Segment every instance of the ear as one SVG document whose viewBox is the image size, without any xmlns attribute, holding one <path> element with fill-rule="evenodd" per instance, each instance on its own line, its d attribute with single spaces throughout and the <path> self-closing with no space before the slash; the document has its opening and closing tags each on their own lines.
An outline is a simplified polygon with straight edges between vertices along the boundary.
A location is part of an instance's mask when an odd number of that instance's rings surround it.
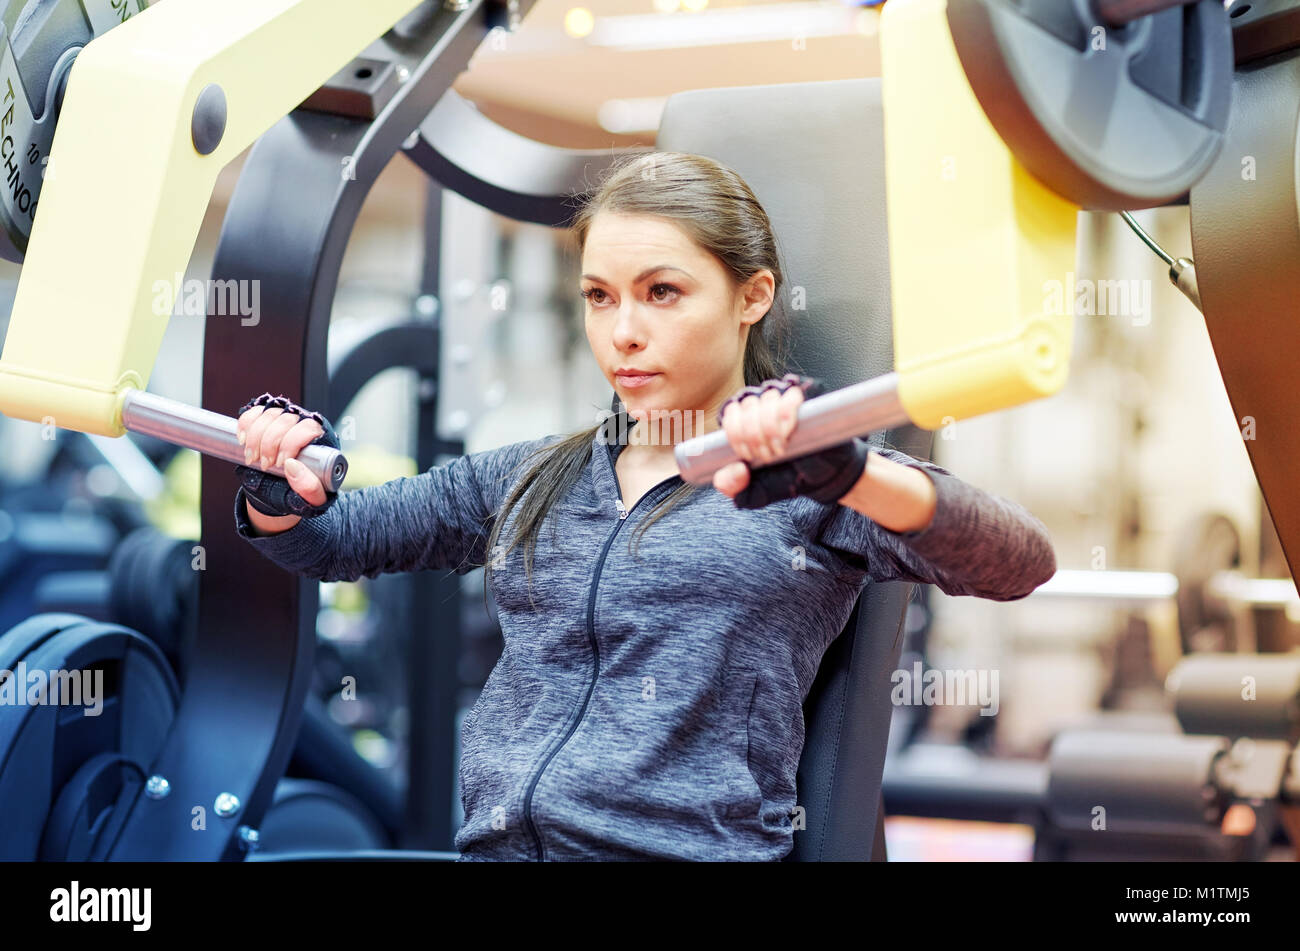
<svg viewBox="0 0 1300 951">
<path fill-rule="evenodd" d="M 742 302 L 741 323 L 751 325 L 755 324 L 769 312 L 773 304 L 775 284 L 774 276 L 768 268 L 758 270 L 740 289 L 739 294 Z"/>
</svg>

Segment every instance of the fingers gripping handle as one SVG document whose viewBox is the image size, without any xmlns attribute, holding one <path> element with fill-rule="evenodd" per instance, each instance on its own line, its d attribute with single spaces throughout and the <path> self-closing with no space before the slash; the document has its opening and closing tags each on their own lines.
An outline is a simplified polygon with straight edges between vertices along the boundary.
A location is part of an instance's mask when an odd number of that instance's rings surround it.
<svg viewBox="0 0 1300 951">
<path fill-rule="evenodd" d="M 783 454 L 764 464 L 769 465 L 796 458 L 842 443 L 852 438 L 911 422 L 898 399 L 898 378 L 894 372 L 802 402 L 797 410 L 796 421 Z M 718 470 L 739 460 L 725 432 L 718 430 L 679 443 L 675 449 L 675 457 L 682 479 L 691 484 L 708 485 Z"/>
<path fill-rule="evenodd" d="M 122 424 L 128 430 L 151 436 L 239 465 L 248 465 L 244 459 L 244 449 L 237 437 L 237 419 L 168 399 L 137 389 L 127 390 L 122 409 Z M 347 473 L 348 463 L 342 451 L 323 445 L 307 445 L 295 458 L 318 477 L 327 492 L 338 492 Z M 288 478 L 282 466 L 249 466 L 282 478 Z"/>
</svg>

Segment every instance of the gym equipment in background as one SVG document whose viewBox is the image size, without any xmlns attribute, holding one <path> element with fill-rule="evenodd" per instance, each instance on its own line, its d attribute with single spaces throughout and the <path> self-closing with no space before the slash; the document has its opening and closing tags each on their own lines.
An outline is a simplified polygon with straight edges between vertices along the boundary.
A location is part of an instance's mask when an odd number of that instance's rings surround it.
<svg viewBox="0 0 1300 951">
<path fill-rule="evenodd" d="M 0 631 L 35 613 L 56 610 L 95 615 L 105 598 L 102 574 L 119 540 L 147 522 L 139 505 L 158 476 L 151 462 L 128 440 L 114 441 L 110 449 L 85 434 L 47 428 L 35 441 L 35 449 L 24 447 L 22 466 L 0 482 Z"/>
<path fill-rule="evenodd" d="M 7 710 L 0 722 L 0 806 L 6 817 L 5 835 L 0 836 L 0 859 L 9 860 L 77 861 L 106 859 L 133 801 L 127 790 L 162 799 L 172 792 L 165 778 L 147 770 L 171 727 L 182 691 L 169 662 L 151 639 L 119 625 L 94 622 L 76 615 L 44 614 L 29 619 L 0 636 L 0 669 L 9 672 L 0 686 Z M 296 849 L 310 832 L 317 842 L 340 848 L 385 848 L 392 837 L 366 803 L 329 783 L 298 779 L 281 782 L 265 819 L 270 848 Z M 197 821 L 218 823 L 238 804 L 226 793 Z M 310 730 L 307 752 L 319 747 L 319 717 L 309 717 L 304 727 Z M 259 836 L 248 830 L 242 834 L 249 845 L 258 844 Z"/>
<path fill-rule="evenodd" d="M 51 572 L 87 571 L 104 568 L 118 539 L 117 531 L 108 520 L 97 514 L 88 514 L 9 511 L 0 508 L 0 626 L 13 626 L 37 608 L 36 596 L 40 579 Z"/>
<path fill-rule="evenodd" d="M 405 715 L 407 796 L 404 807 L 392 777 L 360 756 L 350 740 L 354 724 L 336 723 L 317 694 L 319 682 L 309 696 L 288 771 L 294 782 L 315 783 L 313 796 L 294 798 L 294 809 L 326 799 L 337 812 L 334 794 L 368 813 L 363 825 L 383 828 L 384 841 L 371 840 L 370 848 L 388 847 L 429 835 L 432 828 L 448 835 L 449 818 L 436 808 L 447 801 L 448 775 L 455 775 L 455 720 Z M 194 564 L 197 541 L 172 537 L 147 524 L 128 535 L 113 550 L 106 570 L 47 573 L 37 587 L 37 611 L 76 613 L 132 628 L 154 642 L 163 652 L 184 690 L 198 621 L 199 570 Z M 372 587 L 383 589 L 370 609 L 382 613 L 373 622 L 379 629 L 360 654 L 350 653 L 345 662 L 338 646 L 325 641 L 317 645 L 317 682 L 324 670 L 339 668 L 358 680 L 362 705 L 372 708 L 376 685 L 389 679 L 367 666 L 384 660 L 408 688 L 394 695 L 385 682 L 384 699 L 400 703 L 413 693 L 418 707 L 429 693 L 458 695 L 463 686 L 481 687 L 482 683 L 461 684 L 457 664 L 462 598 L 451 598 L 435 578 L 410 574 L 371 580 Z M 410 316 L 352 326 L 332 340 L 330 374 L 330 412 L 339 419 L 368 381 L 398 366 L 415 371 L 421 401 L 416 433 L 432 433 L 436 404 L 428 398 L 435 394 L 441 346 L 438 322 L 421 313 L 413 300 Z M 460 455 L 462 443 L 419 438 L 419 460 L 410 460 L 412 472 L 432 465 L 435 454 Z M 274 835 L 261 837 L 258 847 L 265 851 L 285 850 L 293 841 Z M 431 665 L 426 641 L 439 638 L 443 660 Z M 426 598 L 431 601 L 417 620 L 412 611 Z"/>
<path fill-rule="evenodd" d="M 46 614 L 27 619 L 0 637 L 0 669 L 8 673 L 0 689 L 11 689 L 0 723 L 0 806 L 5 816 L 5 833 L 0 838 L 0 856 L 7 860 L 58 859 L 84 860 L 108 857 L 100 849 L 112 843 L 131 800 L 122 789 L 141 790 L 146 784 L 148 766 L 162 746 L 180 703 L 180 688 L 164 655 L 150 640 L 127 628 L 92 622 L 74 615 Z M 157 782 L 149 789 L 156 795 L 162 788 Z"/>
<path fill-rule="evenodd" d="M 979 755 L 968 748 L 918 740 L 891 743 L 885 779 L 885 802 L 891 814 L 1027 824 L 1036 830 L 1038 860 L 1177 858 L 1219 860 L 1259 860 L 1280 839 L 1300 848 L 1296 792 L 1300 790 L 1300 759 L 1286 752 L 1300 739 L 1300 652 L 1254 654 L 1254 641 L 1238 624 L 1245 610 L 1267 608 L 1296 614 L 1300 601 L 1291 579 L 1257 579 L 1241 574 L 1240 538 L 1230 518 L 1210 511 L 1190 520 L 1177 535 L 1175 571 L 1061 571 L 1029 597 L 1142 609 L 1161 601 L 1176 601 L 1178 644 L 1184 656 L 1165 679 L 1166 712 L 1119 708 L 1100 711 L 1091 725 L 1059 732 L 1045 762 Z M 1118 684 L 1132 691 L 1145 683 Z M 1103 829 L 1124 834 L 1099 836 Z"/>
<path fill-rule="evenodd" d="M 1155 860 L 1258 861 L 1267 857 L 1274 840 L 1286 832 L 1297 857 L 1300 847 L 1300 655 L 1200 654 L 1183 659 L 1167 678 L 1174 714 L 1142 717 L 1102 715 L 1091 725 L 1061 731 L 1053 740 L 1047 762 L 997 759 L 975 755 L 965 748 L 918 743 L 889 759 L 884 778 L 885 806 L 891 815 L 1024 823 L 1035 828 L 1035 861 Z"/>
</svg>

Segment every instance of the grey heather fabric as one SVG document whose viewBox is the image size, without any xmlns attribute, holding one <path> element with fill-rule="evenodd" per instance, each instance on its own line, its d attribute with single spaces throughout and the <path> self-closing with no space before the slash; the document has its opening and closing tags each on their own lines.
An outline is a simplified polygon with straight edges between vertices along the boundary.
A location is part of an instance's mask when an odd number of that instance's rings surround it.
<svg viewBox="0 0 1300 951">
<path fill-rule="evenodd" d="M 642 535 L 636 562 L 627 547 L 632 531 L 681 480 L 677 475 L 652 488 L 621 519 L 614 462 L 623 445 L 600 430 L 579 483 L 550 514 L 538 537 L 530 604 L 519 547 L 493 568 L 493 590 L 504 638 L 504 651 L 463 725 L 460 775 L 465 821 L 454 841 L 462 860 L 608 859 L 777 860 L 791 852 L 797 771 L 804 740 L 803 704 L 825 650 L 841 632 L 866 581 L 907 580 L 934 584 L 946 593 L 1006 601 L 1026 596 L 1056 571 L 1051 541 L 1043 524 L 1019 504 L 977 489 L 938 466 L 887 448 L 880 454 L 928 473 L 938 492 L 933 522 L 921 532 L 895 534 L 847 507 L 798 498 L 747 511 L 710 486 L 702 487 Z M 553 435 L 459 457 L 418 475 L 342 493 L 327 512 L 276 536 L 252 537 L 240 489 L 235 504 L 237 532 L 266 557 L 293 573 L 326 581 L 351 581 L 388 572 L 446 568 L 461 574 L 485 563 L 487 533 L 527 454 L 563 437 Z M 508 542 L 516 513 L 511 513 L 501 538 Z"/>
</svg>

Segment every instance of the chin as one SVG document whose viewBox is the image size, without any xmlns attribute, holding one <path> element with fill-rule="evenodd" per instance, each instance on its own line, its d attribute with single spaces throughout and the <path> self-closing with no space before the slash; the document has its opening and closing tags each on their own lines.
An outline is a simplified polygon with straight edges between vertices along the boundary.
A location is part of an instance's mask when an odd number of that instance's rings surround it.
<svg viewBox="0 0 1300 951">
<path fill-rule="evenodd" d="M 640 401 L 634 398 L 620 397 L 626 409 L 627 414 L 629 418 L 639 421 L 643 421 L 648 417 L 651 407 Z"/>
<path fill-rule="evenodd" d="M 615 385 L 615 391 L 625 407 L 629 418 L 642 422 L 649 421 L 652 412 L 668 416 L 673 409 L 681 410 L 678 393 L 662 388 L 658 383 L 651 386 L 654 392 L 643 392 L 641 388 L 626 389 Z"/>
<path fill-rule="evenodd" d="M 638 423 L 638 429 L 642 429 L 640 438 L 654 440 L 658 443 L 696 434 L 692 427 L 699 425 L 699 421 L 688 411 L 664 406 L 665 400 L 661 396 L 651 399 L 641 399 L 631 398 L 624 401 L 629 420 Z"/>
</svg>

